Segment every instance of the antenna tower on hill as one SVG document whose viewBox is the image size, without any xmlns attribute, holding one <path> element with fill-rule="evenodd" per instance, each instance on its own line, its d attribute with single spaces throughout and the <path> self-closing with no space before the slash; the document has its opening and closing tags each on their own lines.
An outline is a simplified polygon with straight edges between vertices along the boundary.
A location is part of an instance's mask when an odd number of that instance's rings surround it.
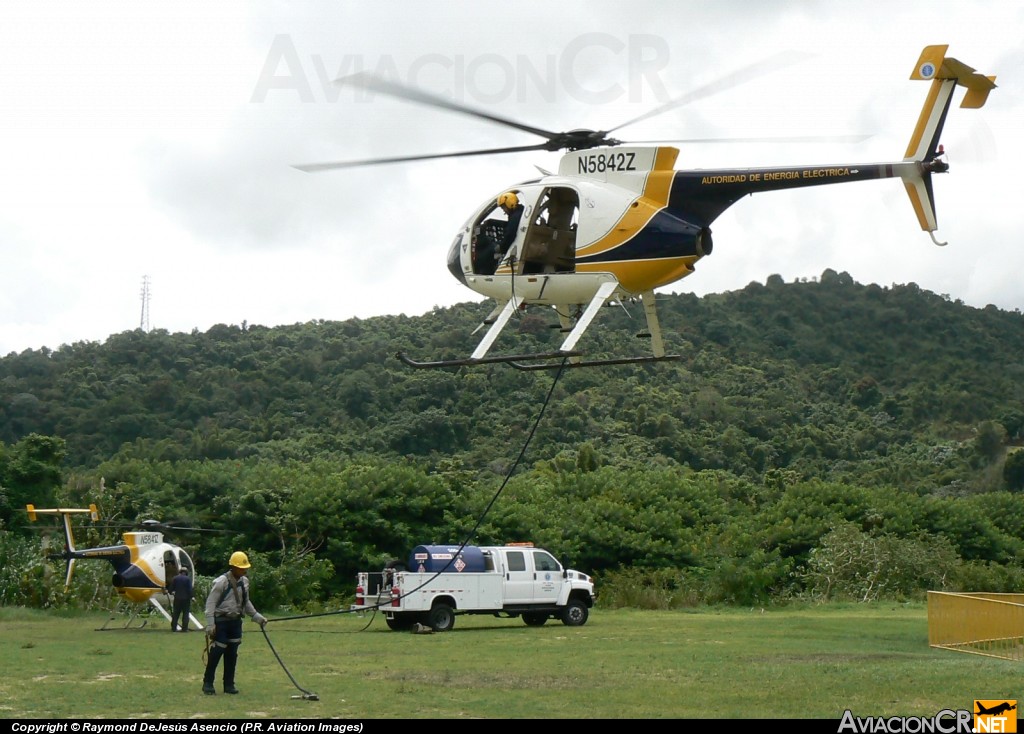
<svg viewBox="0 0 1024 734">
<path fill-rule="evenodd" d="M 141 304 L 140 329 L 147 333 L 150 329 L 149 303 L 151 295 L 150 290 L 150 280 L 148 275 L 143 277 L 141 293 Z"/>
</svg>

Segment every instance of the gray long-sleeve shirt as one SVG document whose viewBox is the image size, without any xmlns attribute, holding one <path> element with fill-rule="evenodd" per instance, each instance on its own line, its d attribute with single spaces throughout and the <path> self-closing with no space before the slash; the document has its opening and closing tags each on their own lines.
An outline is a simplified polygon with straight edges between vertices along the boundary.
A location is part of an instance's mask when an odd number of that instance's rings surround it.
<svg viewBox="0 0 1024 734">
<path fill-rule="evenodd" d="M 237 597 L 231 587 L 232 575 L 230 571 L 215 579 L 206 601 L 205 614 L 207 624 L 211 626 L 217 616 L 232 616 L 239 617 L 248 615 L 255 620 L 259 614 L 249 598 L 249 580 L 244 575 L 236 580 L 237 592 Z"/>
</svg>

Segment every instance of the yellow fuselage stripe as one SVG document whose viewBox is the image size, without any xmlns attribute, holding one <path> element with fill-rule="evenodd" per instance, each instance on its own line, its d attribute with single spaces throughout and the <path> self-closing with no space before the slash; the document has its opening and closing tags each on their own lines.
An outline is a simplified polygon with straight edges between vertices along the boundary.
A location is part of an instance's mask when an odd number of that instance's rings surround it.
<svg viewBox="0 0 1024 734">
<path fill-rule="evenodd" d="M 578 248 L 578 254 L 589 256 L 599 255 L 615 248 L 632 238 L 653 218 L 656 213 L 666 206 L 675 174 L 672 170 L 678 151 L 672 148 L 658 148 L 654 169 L 648 175 L 643 191 L 638 199 L 628 207 L 626 211 L 607 234 L 590 244 Z"/>
<path fill-rule="evenodd" d="M 655 260 L 638 260 L 589 264 L 579 264 L 576 271 L 582 273 L 593 272 L 612 272 L 624 289 L 632 293 L 637 293 L 677 281 L 693 272 L 693 263 L 699 258 L 695 256 L 681 256 L 677 258 L 667 258 Z"/>
</svg>

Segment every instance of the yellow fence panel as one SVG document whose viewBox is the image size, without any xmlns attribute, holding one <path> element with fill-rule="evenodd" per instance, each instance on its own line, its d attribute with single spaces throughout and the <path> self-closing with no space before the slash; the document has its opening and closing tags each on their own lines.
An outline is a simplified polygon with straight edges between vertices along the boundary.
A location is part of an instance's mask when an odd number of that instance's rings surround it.
<svg viewBox="0 0 1024 734">
<path fill-rule="evenodd" d="M 1024 660 L 1024 594 L 1008 593 L 966 593 L 928 592 L 928 623 L 929 645 L 933 647 L 1018 661 Z"/>
</svg>

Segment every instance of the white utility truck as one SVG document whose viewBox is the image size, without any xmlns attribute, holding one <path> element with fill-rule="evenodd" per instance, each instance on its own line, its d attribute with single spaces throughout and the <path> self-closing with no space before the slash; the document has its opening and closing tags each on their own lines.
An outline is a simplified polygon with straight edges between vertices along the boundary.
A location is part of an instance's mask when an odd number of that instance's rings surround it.
<svg viewBox="0 0 1024 734">
<path fill-rule="evenodd" d="M 419 622 L 438 632 L 452 630 L 457 614 L 488 614 L 498 617 L 521 617 L 528 626 L 542 626 L 549 618 L 556 617 L 569 626 L 585 625 L 595 600 L 593 579 L 587 575 L 564 567 L 548 552 L 528 543 L 500 546 L 420 545 L 412 551 L 407 564 L 392 561 L 382 572 L 360 572 L 357 576 L 355 609 L 382 611 L 391 630 L 408 630 Z"/>
</svg>

